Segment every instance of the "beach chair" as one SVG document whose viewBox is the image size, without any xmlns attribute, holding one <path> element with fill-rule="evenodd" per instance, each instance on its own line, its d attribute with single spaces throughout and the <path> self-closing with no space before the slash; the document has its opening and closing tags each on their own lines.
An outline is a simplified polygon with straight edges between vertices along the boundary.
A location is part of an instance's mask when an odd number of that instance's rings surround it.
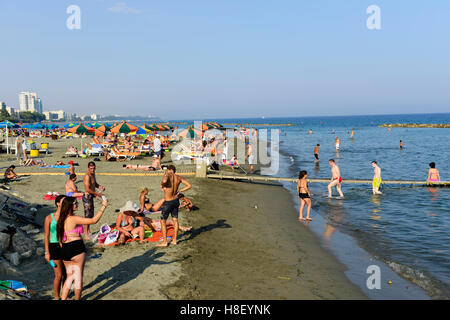
<svg viewBox="0 0 450 320">
<path fill-rule="evenodd" d="M 110 150 L 110 155 L 117 157 L 121 157 L 121 158 L 125 157 L 127 161 L 128 160 L 131 160 L 138 156 L 140 156 L 140 152 L 122 152 L 117 149 L 117 147 L 113 146 Z"/>
<path fill-rule="evenodd" d="M 66 151 L 65 156 L 70 157 L 79 157 L 79 155 L 77 151 Z"/>
<path fill-rule="evenodd" d="M 140 145 L 138 149 L 140 153 L 151 155 L 152 151 L 151 146 L 149 145 Z"/>
<path fill-rule="evenodd" d="M 90 144 L 90 148 L 86 148 L 86 152 L 87 156 L 103 156 L 104 154 L 104 152 L 101 144 Z"/>
<path fill-rule="evenodd" d="M 100 144 L 103 148 L 107 148 L 111 147 L 113 143 L 107 142 L 101 142 L 97 139 L 99 138 L 92 138 L 92 139 L 95 145 L 96 144 Z"/>
</svg>

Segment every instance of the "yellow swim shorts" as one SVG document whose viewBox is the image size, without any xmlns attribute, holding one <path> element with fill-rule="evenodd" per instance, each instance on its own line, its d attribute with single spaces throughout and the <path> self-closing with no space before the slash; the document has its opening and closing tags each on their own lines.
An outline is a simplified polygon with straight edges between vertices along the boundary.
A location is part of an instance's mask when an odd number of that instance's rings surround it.
<svg viewBox="0 0 450 320">
<path fill-rule="evenodd" d="M 381 184 L 382 180 L 381 178 L 374 178 L 373 181 L 373 187 L 375 188 L 379 188 Z"/>
</svg>

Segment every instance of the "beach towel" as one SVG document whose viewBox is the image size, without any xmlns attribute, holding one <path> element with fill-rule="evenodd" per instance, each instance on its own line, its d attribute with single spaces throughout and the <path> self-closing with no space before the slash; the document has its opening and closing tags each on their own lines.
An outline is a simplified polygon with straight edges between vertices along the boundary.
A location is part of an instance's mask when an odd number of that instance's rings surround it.
<svg viewBox="0 0 450 320">
<path fill-rule="evenodd" d="M 149 242 L 158 242 L 162 241 L 162 233 L 161 231 L 157 231 L 149 232 L 151 230 L 146 230 L 144 241 Z M 101 239 L 99 235 L 98 239 L 97 246 L 109 246 L 107 247 L 116 246 L 120 244 L 116 241 L 109 243 L 104 242 L 100 242 Z M 168 226 L 167 229 L 167 236 L 168 240 L 171 240 L 174 234 L 174 230 L 172 226 Z M 133 242 L 139 240 L 139 237 L 135 238 L 130 238 L 124 243 L 128 243 Z"/>
<path fill-rule="evenodd" d="M 70 168 L 70 165 L 48 165 L 46 166 L 40 166 L 40 168 Z"/>
<path fill-rule="evenodd" d="M 29 295 L 27 286 L 22 283 L 23 282 L 12 280 L 0 280 L 0 289 L 4 290 L 8 290 L 8 289 L 20 296 L 23 297 L 30 299 L 30 295 Z"/>
<path fill-rule="evenodd" d="M 45 200 L 50 201 L 54 201 L 57 197 L 58 195 L 59 197 L 59 193 L 55 192 L 49 192 L 42 198 Z M 82 197 L 77 197 L 77 199 L 82 199 Z"/>
</svg>

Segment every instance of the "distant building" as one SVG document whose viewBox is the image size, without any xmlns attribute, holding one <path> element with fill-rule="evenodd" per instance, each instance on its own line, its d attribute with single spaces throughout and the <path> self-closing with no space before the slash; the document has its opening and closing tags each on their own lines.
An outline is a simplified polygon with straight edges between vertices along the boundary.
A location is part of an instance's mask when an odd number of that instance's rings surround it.
<svg viewBox="0 0 450 320">
<path fill-rule="evenodd" d="M 20 112 L 28 111 L 31 112 L 43 113 L 42 101 L 41 100 L 37 95 L 38 94 L 30 92 L 24 91 L 19 93 Z"/>
<path fill-rule="evenodd" d="M 90 117 L 92 120 L 96 120 L 95 121 L 100 119 L 102 117 L 99 115 L 95 114 L 91 114 Z"/>
<path fill-rule="evenodd" d="M 6 111 L 11 115 L 9 116 L 14 116 L 17 114 L 15 113 L 19 113 L 15 110 L 15 108 L 8 106 L 6 106 L 5 110 L 6 108 Z"/>
<path fill-rule="evenodd" d="M 6 103 L 2 101 L 0 101 L 0 110 L 6 110 Z"/>
<path fill-rule="evenodd" d="M 48 121 L 55 120 L 64 120 L 68 118 L 66 112 L 62 110 L 59 110 L 55 111 L 47 111 L 43 112 L 43 113 Z"/>
</svg>

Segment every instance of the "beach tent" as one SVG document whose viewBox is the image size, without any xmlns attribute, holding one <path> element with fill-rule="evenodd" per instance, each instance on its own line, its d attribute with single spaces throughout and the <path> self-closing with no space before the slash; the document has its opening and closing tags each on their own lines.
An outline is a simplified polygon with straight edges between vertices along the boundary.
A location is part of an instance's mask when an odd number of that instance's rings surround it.
<svg viewBox="0 0 450 320">
<path fill-rule="evenodd" d="M 114 133 L 128 133 L 136 131 L 139 129 L 138 127 L 130 124 L 125 121 L 123 121 L 117 125 L 113 127 L 112 127 L 110 131 Z"/>
</svg>

